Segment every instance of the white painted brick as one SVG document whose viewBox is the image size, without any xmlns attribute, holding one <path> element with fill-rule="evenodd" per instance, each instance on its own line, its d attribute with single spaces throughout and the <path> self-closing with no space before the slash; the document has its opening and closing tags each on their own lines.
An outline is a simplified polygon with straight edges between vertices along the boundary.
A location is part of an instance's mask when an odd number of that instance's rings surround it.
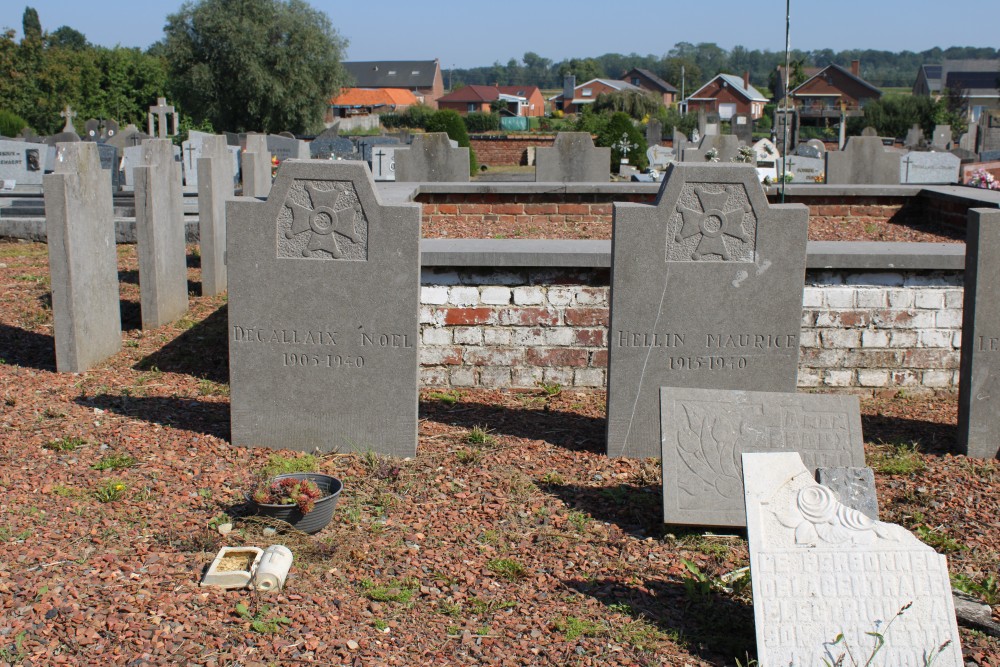
<svg viewBox="0 0 1000 667">
<path fill-rule="evenodd" d="M 512 386 L 522 388 L 534 388 L 543 378 L 543 369 L 536 367 L 516 367 L 512 369 Z"/>
<path fill-rule="evenodd" d="M 890 308 L 898 309 L 909 308 L 913 307 L 914 301 L 914 291 L 910 289 L 894 289 L 888 291 L 888 299 Z"/>
<path fill-rule="evenodd" d="M 459 367 L 452 369 L 450 375 L 450 382 L 453 387 L 466 387 L 475 386 L 476 380 L 474 370 L 470 367 Z"/>
<path fill-rule="evenodd" d="M 543 346 L 545 342 L 544 330 L 540 328 L 521 328 L 519 327 L 512 330 L 513 336 L 513 345 L 518 346 Z"/>
<path fill-rule="evenodd" d="M 827 307 L 834 309 L 842 309 L 853 308 L 855 305 L 855 299 L 856 289 L 849 287 L 832 287 L 824 289 L 824 296 Z"/>
<path fill-rule="evenodd" d="M 856 294 L 856 303 L 858 308 L 882 308 L 887 306 L 887 292 L 883 289 L 859 289 Z"/>
<path fill-rule="evenodd" d="M 800 387 L 816 387 L 820 385 L 821 379 L 819 372 L 813 369 L 800 369 L 797 378 L 797 385 Z"/>
<path fill-rule="evenodd" d="M 546 368 L 543 375 L 544 381 L 549 384 L 558 384 L 565 387 L 572 386 L 573 378 L 573 369 L 551 368 Z"/>
<path fill-rule="evenodd" d="M 509 346 L 513 344 L 513 330 L 509 328 L 490 327 L 483 329 L 483 343 L 488 346 Z"/>
<path fill-rule="evenodd" d="M 889 372 L 886 370 L 870 369 L 858 369 L 857 376 L 858 385 L 865 387 L 884 387 L 889 385 Z"/>
<path fill-rule="evenodd" d="M 446 361 L 450 361 L 455 356 L 455 352 L 452 348 L 439 346 L 433 347 L 428 347 L 424 346 L 419 348 L 419 358 L 420 364 L 427 365 L 438 365 L 445 364 Z"/>
<path fill-rule="evenodd" d="M 847 387 L 852 386 L 854 379 L 854 370 L 827 370 L 824 374 L 823 385 L 834 387 Z"/>
<path fill-rule="evenodd" d="M 963 307 L 964 291 L 959 289 L 950 289 L 945 291 L 945 308 L 956 308 L 960 309 Z"/>
<path fill-rule="evenodd" d="M 487 388 L 499 388 L 510 387 L 512 379 L 511 369 L 508 367 L 487 367 L 480 370 L 480 385 Z"/>
<path fill-rule="evenodd" d="M 511 301 L 511 291 L 510 287 L 492 286 L 482 288 L 480 298 L 482 304 L 491 305 L 508 305 Z"/>
<path fill-rule="evenodd" d="M 955 370 L 952 377 L 951 386 L 958 387 L 960 382 L 960 370 Z"/>
<path fill-rule="evenodd" d="M 453 341 L 452 336 L 452 329 L 443 327 L 426 327 L 423 331 L 422 341 L 424 345 L 451 345 Z"/>
<path fill-rule="evenodd" d="M 509 368 L 511 365 L 523 363 L 524 357 L 524 350 L 520 348 L 482 347 L 470 347 L 465 348 L 464 355 L 464 359 L 467 364 L 486 366 L 500 366 Z"/>
<path fill-rule="evenodd" d="M 423 386 L 434 387 L 445 387 L 449 385 L 450 376 L 448 370 L 443 368 L 421 368 L 420 372 L 421 382 Z"/>
<path fill-rule="evenodd" d="M 961 331 L 955 331 L 953 334 L 952 347 L 956 349 L 961 349 L 962 335 Z"/>
<path fill-rule="evenodd" d="M 823 348 L 832 348 L 841 349 L 856 348 L 861 346 L 861 331 L 854 330 L 831 329 L 833 330 L 823 330 L 820 335 Z"/>
<path fill-rule="evenodd" d="M 453 305 L 462 306 L 472 306 L 479 305 L 480 301 L 480 293 L 478 287 L 461 286 L 459 287 L 453 287 L 449 289 L 449 303 Z"/>
<path fill-rule="evenodd" d="M 434 286 L 421 286 L 421 303 L 432 305 L 442 305 L 447 303 L 449 288 L 445 286 L 436 285 Z"/>
<path fill-rule="evenodd" d="M 438 308 L 430 306 L 421 306 L 419 309 L 419 324 L 430 324 L 440 328 L 445 325 L 445 315 L 444 311 Z"/>
<path fill-rule="evenodd" d="M 917 346 L 923 348 L 946 348 L 951 349 L 951 345 L 953 338 L 953 332 L 949 330 L 931 329 L 927 330 L 917 330 Z"/>
<path fill-rule="evenodd" d="M 552 287 L 548 289 L 547 296 L 548 303 L 553 306 L 566 306 L 571 305 L 573 301 L 574 291 L 572 287 Z"/>
<path fill-rule="evenodd" d="M 608 305 L 609 288 L 600 288 L 584 287 L 577 290 L 575 294 L 575 300 L 577 305 L 594 306 L 604 306 Z"/>
<path fill-rule="evenodd" d="M 935 312 L 935 322 L 938 328 L 948 328 L 952 329 L 961 328 L 962 325 L 963 311 L 958 309 L 946 309 Z"/>
<path fill-rule="evenodd" d="M 885 348 L 889 347 L 890 335 L 889 331 L 879 330 L 865 330 L 861 332 L 861 348 Z"/>
<path fill-rule="evenodd" d="M 804 288 L 803 295 L 803 308 L 820 308 L 824 306 L 824 289 L 818 287 L 808 286 Z"/>
<path fill-rule="evenodd" d="M 483 345 L 483 329 L 480 327 L 453 327 L 454 339 L 455 344 L 464 345 Z"/>
<path fill-rule="evenodd" d="M 889 347 L 895 348 L 916 347 L 917 343 L 917 335 L 916 331 L 890 331 L 890 342 Z"/>
<path fill-rule="evenodd" d="M 532 286 L 513 287 L 513 302 L 517 305 L 539 305 L 545 302 L 545 292 L 542 287 Z"/>
<path fill-rule="evenodd" d="M 949 370 L 936 370 L 924 370 L 922 377 L 922 385 L 926 387 L 931 387 L 938 388 L 951 386 L 954 373 Z"/>
<path fill-rule="evenodd" d="M 816 321 L 817 317 L 817 311 L 809 310 L 804 310 L 803 312 L 802 319 L 800 325 L 802 327 L 811 327 L 815 326 Z"/>
<path fill-rule="evenodd" d="M 919 372 L 907 369 L 891 371 L 891 386 L 902 386 L 906 387 L 911 386 L 916 386 L 920 384 L 920 377 Z"/>
<path fill-rule="evenodd" d="M 905 324 L 905 328 L 926 329 L 934 328 L 936 323 L 936 313 L 933 311 L 921 310 L 919 311 L 915 311 L 912 318 Z M 904 326 L 901 322 L 899 326 Z"/>
<path fill-rule="evenodd" d="M 807 363 L 811 366 L 818 368 L 836 368 L 842 366 L 845 354 L 844 350 L 834 349 L 814 349 L 809 352 Z"/>
<path fill-rule="evenodd" d="M 945 293 L 941 290 L 922 289 L 916 291 L 915 296 L 914 304 L 916 308 L 927 309 L 940 309 L 944 308 L 945 300 Z"/>
<path fill-rule="evenodd" d="M 576 333 L 574 329 L 567 327 L 548 328 L 545 332 L 545 344 L 555 346 L 565 346 L 575 344 L 576 340 Z"/>
<path fill-rule="evenodd" d="M 811 348 L 820 347 L 819 333 L 815 331 L 803 330 L 800 334 L 800 347 Z"/>
<path fill-rule="evenodd" d="M 576 369 L 574 375 L 574 386 L 585 387 L 599 387 L 603 386 L 605 382 L 604 377 L 605 372 L 603 369 L 587 368 L 585 369 Z"/>
</svg>

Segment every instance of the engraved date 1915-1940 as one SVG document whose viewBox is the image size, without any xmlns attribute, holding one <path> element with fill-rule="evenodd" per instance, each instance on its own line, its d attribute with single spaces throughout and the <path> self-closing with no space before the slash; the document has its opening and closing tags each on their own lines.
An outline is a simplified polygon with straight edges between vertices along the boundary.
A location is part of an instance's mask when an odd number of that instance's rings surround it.
<svg viewBox="0 0 1000 667">
<path fill-rule="evenodd" d="M 365 359 L 361 356 L 320 354 L 292 353 L 282 353 L 282 365 L 288 367 L 316 367 L 329 368 L 360 369 L 364 367 Z"/>
<path fill-rule="evenodd" d="M 668 357 L 669 370 L 717 370 L 721 371 L 730 370 L 741 370 L 746 368 L 749 362 L 747 357 L 743 356 L 735 357 L 711 356 L 684 356 L 680 357 Z"/>
</svg>

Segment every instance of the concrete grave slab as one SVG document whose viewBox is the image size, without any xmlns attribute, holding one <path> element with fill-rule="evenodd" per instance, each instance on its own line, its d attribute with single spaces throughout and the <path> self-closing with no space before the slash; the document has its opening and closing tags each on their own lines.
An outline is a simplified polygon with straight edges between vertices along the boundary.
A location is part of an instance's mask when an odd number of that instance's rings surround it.
<svg viewBox="0 0 1000 667">
<path fill-rule="evenodd" d="M 810 470 L 835 466 L 864 466 L 864 454 L 858 397 L 830 395 L 661 387 L 660 398 L 664 523 L 709 526 L 744 526 L 746 518 L 742 477 L 742 454 L 748 452 L 799 451 Z"/>
<path fill-rule="evenodd" d="M 878 664 L 949 667 L 962 667 L 963 661 L 946 559 L 900 526 L 879 522 L 841 504 L 831 490 L 815 482 L 797 453 L 744 453 L 743 462 L 758 661 L 763 665 L 811 665 L 838 664 L 850 654 L 863 660 L 871 654 L 874 640 L 869 633 L 880 632 L 885 641 L 877 656 Z"/>
<path fill-rule="evenodd" d="M 313 451 L 370 451 L 402 457 L 415 455 L 417 418 L 420 205 L 382 206 L 367 166 L 358 161 L 289 161 L 283 166 L 265 203 L 240 197 L 228 204 L 229 335 L 232 437 L 233 444 Z"/>
<path fill-rule="evenodd" d="M 655 205 L 614 204 L 608 387 L 608 455 L 651 458 L 660 455 L 659 389 L 663 386 L 773 391 L 795 391 L 805 268 L 807 208 L 800 205 L 769 206 L 753 166 L 734 164 L 675 164 L 668 168 Z"/>
<path fill-rule="evenodd" d="M 535 178 L 536 182 L 606 182 L 610 179 L 611 147 L 595 147 L 591 135 L 586 132 L 558 132 L 552 147 L 537 147 L 536 152 L 536 165 Z"/>
<path fill-rule="evenodd" d="M 401 151 L 396 156 L 396 180 L 404 182 L 468 182 L 470 178 L 469 148 L 453 148 L 447 134 L 443 132 L 415 135 L 408 151 Z"/>
</svg>

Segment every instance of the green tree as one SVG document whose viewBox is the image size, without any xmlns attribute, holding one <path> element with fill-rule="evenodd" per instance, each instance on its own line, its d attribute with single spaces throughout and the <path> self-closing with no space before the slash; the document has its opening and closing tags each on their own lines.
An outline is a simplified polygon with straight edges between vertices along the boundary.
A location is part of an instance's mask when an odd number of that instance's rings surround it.
<svg viewBox="0 0 1000 667">
<path fill-rule="evenodd" d="M 644 91 L 627 90 L 599 94 L 593 105 L 594 112 L 623 112 L 636 120 L 642 120 L 648 116 L 656 114 L 659 109 L 663 107 L 662 101 Z"/>
<path fill-rule="evenodd" d="M 919 125 L 928 136 L 932 133 L 940 112 L 939 104 L 930 98 L 907 95 L 886 95 L 880 99 L 871 101 L 864 107 L 864 124 L 874 127 L 881 136 L 904 137 L 910 128 L 915 124 Z"/>
<path fill-rule="evenodd" d="M 574 75 L 578 84 L 597 78 L 605 77 L 605 73 L 598 62 L 594 58 L 578 59 L 574 58 L 560 63 L 558 71 L 560 83 L 566 75 Z"/>
<path fill-rule="evenodd" d="M 330 96 L 347 82 L 340 60 L 347 43 L 332 26 L 328 17 L 302 0 L 200 0 L 185 3 L 177 13 L 168 16 L 162 50 L 169 63 L 170 89 L 178 104 L 198 122 L 207 120 L 220 130 L 245 131 L 249 130 L 306 132 L 320 128 Z"/>
<path fill-rule="evenodd" d="M 37 10 L 31 7 L 26 7 L 22 16 L 22 26 L 23 40 L 27 42 L 37 42 L 40 44 L 42 40 L 42 28 L 39 16 Z"/>
<path fill-rule="evenodd" d="M 56 47 L 79 51 L 85 50 L 89 44 L 84 34 L 68 26 L 61 26 L 47 36 L 45 44 L 49 47 Z"/>
<path fill-rule="evenodd" d="M 425 127 L 427 132 L 446 132 L 450 138 L 458 143 L 460 147 L 468 147 L 470 152 L 470 174 L 474 174 L 479 170 L 475 154 L 471 146 L 465 123 L 460 115 L 455 110 L 445 109 L 436 111 L 426 122 Z"/>
<path fill-rule="evenodd" d="M 619 172 L 622 158 L 627 157 L 630 165 L 634 166 L 641 171 L 648 167 L 648 160 L 646 156 L 647 144 L 645 138 L 635 125 L 633 121 L 626 113 L 617 112 L 610 116 L 609 122 L 599 134 L 595 142 L 596 146 L 611 147 L 611 170 L 615 173 Z"/>
</svg>

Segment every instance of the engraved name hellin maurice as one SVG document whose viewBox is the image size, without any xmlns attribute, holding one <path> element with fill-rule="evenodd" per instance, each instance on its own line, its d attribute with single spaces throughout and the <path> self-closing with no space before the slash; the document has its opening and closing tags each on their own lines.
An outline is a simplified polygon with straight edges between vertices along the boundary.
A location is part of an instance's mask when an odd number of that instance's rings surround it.
<svg viewBox="0 0 1000 667">
<path fill-rule="evenodd" d="M 792 334 L 710 334 L 705 334 L 704 345 L 705 349 L 731 349 L 735 350 L 752 349 L 783 349 L 796 347 L 796 336 Z M 614 339 L 618 347 L 670 348 L 683 347 L 686 341 L 685 334 L 652 332 L 638 332 L 618 330 Z"/>
</svg>

